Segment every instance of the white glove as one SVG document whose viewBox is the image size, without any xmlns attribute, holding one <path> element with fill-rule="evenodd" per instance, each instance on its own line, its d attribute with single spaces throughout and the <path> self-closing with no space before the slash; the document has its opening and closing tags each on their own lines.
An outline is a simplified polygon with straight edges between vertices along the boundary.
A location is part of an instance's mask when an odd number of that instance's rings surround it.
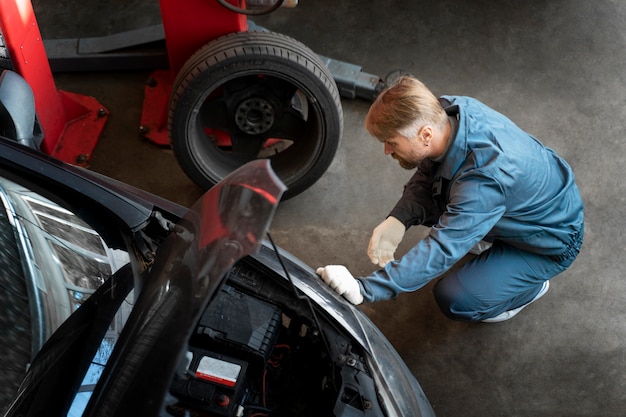
<svg viewBox="0 0 626 417">
<path fill-rule="evenodd" d="M 476 243 L 472 249 L 470 249 L 469 253 L 477 255 L 479 255 L 483 252 L 491 248 L 492 247 L 492 243 L 481 240 L 477 244 Z"/>
<path fill-rule="evenodd" d="M 355 305 L 361 304 L 363 301 L 363 297 L 361 293 L 359 283 L 352 275 L 345 266 L 339 265 L 328 265 L 328 266 L 318 268 L 316 272 L 320 275 L 324 282 L 332 288 L 337 293 L 345 298 L 350 302 Z"/>
<path fill-rule="evenodd" d="M 394 259 L 394 254 L 406 231 L 404 224 L 394 217 L 390 216 L 382 222 L 374 229 L 369 242 L 367 254 L 372 263 L 382 267 Z"/>
</svg>

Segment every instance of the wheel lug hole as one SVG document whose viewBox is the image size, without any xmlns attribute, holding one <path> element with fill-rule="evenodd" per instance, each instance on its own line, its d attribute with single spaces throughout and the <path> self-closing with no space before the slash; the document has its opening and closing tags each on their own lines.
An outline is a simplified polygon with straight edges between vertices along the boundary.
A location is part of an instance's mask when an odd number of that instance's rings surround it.
<svg viewBox="0 0 626 417">
<path fill-rule="evenodd" d="M 235 111 L 235 121 L 239 129 L 245 133 L 258 135 L 267 132 L 273 125 L 275 121 L 275 117 L 274 108 L 265 99 L 258 97 L 254 97 L 245 100 L 238 105 Z"/>
</svg>

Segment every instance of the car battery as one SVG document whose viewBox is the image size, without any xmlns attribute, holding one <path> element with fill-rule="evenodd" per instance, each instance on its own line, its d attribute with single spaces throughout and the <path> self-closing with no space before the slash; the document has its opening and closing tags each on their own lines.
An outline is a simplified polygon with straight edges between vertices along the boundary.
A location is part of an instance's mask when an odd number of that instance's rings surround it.
<svg viewBox="0 0 626 417">
<path fill-rule="evenodd" d="M 187 356 L 187 372 L 190 377 L 173 384 L 171 388 L 173 393 L 185 402 L 192 402 L 211 415 L 222 416 L 235 415 L 235 409 L 241 405 L 248 387 L 248 379 L 260 380 L 263 371 L 272 351 L 280 329 L 282 313 L 276 306 L 237 290 L 233 287 L 225 285 L 203 313 L 189 344 L 189 350 Z"/>
<path fill-rule="evenodd" d="M 193 408 L 203 410 L 203 415 L 218 416 L 231 416 L 236 415 L 245 394 L 246 386 L 247 363 L 241 360 L 190 346 L 187 354 L 188 364 L 188 372 L 191 377 L 171 386 L 173 392 L 186 404 L 194 404 Z M 174 406 L 173 414 L 179 414 Z M 180 415 L 187 415 L 181 412 Z"/>
<path fill-rule="evenodd" d="M 262 372 L 276 342 L 282 319 L 281 311 L 275 306 L 263 300 L 258 299 L 240 291 L 231 286 L 225 285 L 217 297 L 204 312 L 198 324 L 193 342 L 197 342 L 199 346 L 210 346 L 209 350 L 246 360 L 255 371 Z"/>
</svg>

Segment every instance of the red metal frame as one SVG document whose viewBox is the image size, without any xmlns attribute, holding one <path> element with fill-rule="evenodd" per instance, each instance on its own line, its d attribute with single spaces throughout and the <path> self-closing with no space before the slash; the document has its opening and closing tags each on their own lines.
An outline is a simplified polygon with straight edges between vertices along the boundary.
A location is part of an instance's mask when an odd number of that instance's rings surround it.
<svg viewBox="0 0 626 417">
<path fill-rule="evenodd" d="M 0 28 L 15 71 L 27 81 L 34 93 L 36 110 L 44 136 L 41 146 L 42 151 L 72 164 L 85 165 L 89 159 L 106 122 L 108 111 L 93 98 L 63 91 L 57 90 L 50 68 L 40 32 L 30 0 L 0 0 Z"/>
<path fill-rule="evenodd" d="M 167 126 L 168 101 L 172 82 L 187 60 L 206 43 L 228 33 L 248 30 L 247 15 L 234 12 L 219 4 L 217 0 L 160 0 L 160 5 L 170 69 L 154 72 L 145 88 L 140 133 L 148 139 L 159 145 L 169 145 Z M 237 0 L 228 0 L 232 3 L 244 3 Z"/>
<path fill-rule="evenodd" d="M 206 43 L 218 37 L 229 33 L 247 30 L 247 19 L 245 15 L 233 12 L 220 5 L 217 0 L 160 0 L 160 5 L 171 72 L 175 76 L 190 56 Z M 237 0 L 229 1 L 239 3 Z"/>
</svg>

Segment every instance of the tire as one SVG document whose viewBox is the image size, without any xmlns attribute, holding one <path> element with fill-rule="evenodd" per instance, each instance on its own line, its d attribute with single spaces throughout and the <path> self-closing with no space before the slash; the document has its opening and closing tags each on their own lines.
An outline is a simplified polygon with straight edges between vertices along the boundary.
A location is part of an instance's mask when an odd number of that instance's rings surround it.
<svg viewBox="0 0 626 417">
<path fill-rule="evenodd" d="M 169 104 L 168 127 L 171 146 L 182 169 L 200 188 L 209 189 L 236 168 L 253 159 L 269 158 L 275 172 L 288 188 L 282 199 L 291 198 L 313 185 L 329 167 L 338 148 L 343 128 L 343 114 L 338 89 L 332 76 L 319 57 L 304 45 L 288 36 L 266 31 L 230 33 L 203 46 L 185 63 L 174 81 Z"/>
<path fill-rule="evenodd" d="M 24 272 L 18 251 L 14 230 L 6 216 L 5 208 L 0 201 L 0 272 L 0 333 L 0 388 L 0 413 L 4 413 L 14 397 L 23 378 L 31 358 L 31 321 L 28 296 Z"/>
</svg>

